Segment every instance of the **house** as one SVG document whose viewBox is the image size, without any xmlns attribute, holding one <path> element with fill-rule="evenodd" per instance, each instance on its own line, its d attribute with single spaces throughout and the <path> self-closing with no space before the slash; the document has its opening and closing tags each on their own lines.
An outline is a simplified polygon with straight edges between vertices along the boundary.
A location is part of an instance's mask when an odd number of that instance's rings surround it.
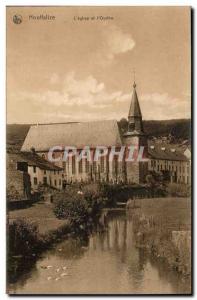
<svg viewBox="0 0 197 300">
<path fill-rule="evenodd" d="M 26 200 L 30 199 L 32 194 L 38 190 L 39 184 L 47 185 L 53 188 L 62 189 L 62 169 L 59 167 L 44 159 L 35 153 L 30 152 L 26 153 L 16 152 L 18 153 L 7 153 L 7 193 L 9 200 L 13 201 L 20 200 Z"/>
<path fill-rule="evenodd" d="M 37 190 L 39 184 L 47 185 L 53 188 L 58 189 L 62 189 L 62 184 L 63 178 L 62 176 L 63 172 L 62 168 L 61 168 L 41 157 L 33 151 L 34 152 L 26 152 L 21 153 L 21 158 L 20 163 L 22 162 L 21 161 L 28 166 L 28 171 L 27 171 L 30 176 L 31 184 L 31 186 L 33 190 Z M 19 165 L 19 160 L 18 163 Z"/>
</svg>

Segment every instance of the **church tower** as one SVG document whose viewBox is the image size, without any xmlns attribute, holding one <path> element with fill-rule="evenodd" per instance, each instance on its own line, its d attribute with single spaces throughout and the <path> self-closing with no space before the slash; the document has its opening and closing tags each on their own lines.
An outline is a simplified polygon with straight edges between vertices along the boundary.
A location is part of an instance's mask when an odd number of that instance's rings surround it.
<svg viewBox="0 0 197 300">
<path fill-rule="evenodd" d="M 133 88 L 133 92 L 130 106 L 128 118 L 128 132 L 135 132 L 140 134 L 143 133 L 143 129 L 142 116 L 140 107 L 136 90 L 136 84 L 134 81 Z"/>
<path fill-rule="evenodd" d="M 125 167 L 126 179 L 128 183 L 141 183 L 145 182 L 146 177 L 148 168 L 148 164 L 145 160 L 147 156 L 148 147 L 147 142 L 147 137 L 145 133 L 144 133 L 142 117 L 141 111 L 138 99 L 136 88 L 136 83 L 134 82 L 133 86 L 133 90 L 131 102 L 129 110 L 128 119 L 128 127 L 127 131 L 124 135 L 124 142 L 127 147 L 131 146 L 135 147 L 134 154 L 134 161 L 125 161 Z M 141 154 L 143 159 L 139 159 Z"/>
</svg>

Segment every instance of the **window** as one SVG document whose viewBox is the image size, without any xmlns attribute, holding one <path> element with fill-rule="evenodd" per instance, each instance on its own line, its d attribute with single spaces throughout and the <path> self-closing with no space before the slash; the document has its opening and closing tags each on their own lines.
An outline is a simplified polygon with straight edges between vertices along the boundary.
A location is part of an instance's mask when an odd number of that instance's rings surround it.
<svg viewBox="0 0 197 300">
<path fill-rule="evenodd" d="M 156 167 L 156 161 L 155 160 L 151 160 L 151 166 L 152 168 Z"/>
<path fill-rule="evenodd" d="M 36 173 L 36 166 L 33 166 L 33 172 Z"/>
<path fill-rule="evenodd" d="M 118 172 L 118 157 L 116 156 L 114 156 L 114 169 L 116 175 Z"/>
<path fill-rule="evenodd" d="M 65 172 L 66 170 L 66 161 L 63 161 L 62 166 L 64 170 Z"/>
<path fill-rule="evenodd" d="M 129 130 L 130 132 L 134 130 L 135 128 L 135 124 L 133 123 L 129 123 Z"/>
<path fill-rule="evenodd" d="M 44 174 L 46 174 L 46 170 L 44 170 Z"/>
<path fill-rule="evenodd" d="M 78 168 L 80 174 L 81 172 L 82 174 L 83 170 L 82 159 L 80 159 L 78 167 L 79 169 Z"/>
<path fill-rule="evenodd" d="M 27 162 L 17 162 L 17 170 L 27 172 L 28 170 L 28 166 Z"/>
<path fill-rule="evenodd" d="M 104 171 L 104 157 L 102 155 L 101 159 L 100 164 L 101 162 L 101 173 L 105 172 Z"/>
<path fill-rule="evenodd" d="M 59 185 L 61 185 L 61 179 L 59 179 Z"/>
<path fill-rule="evenodd" d="M 56 187 L 57 183 L 56 178 L 54 181 L 54 184 Z"/>
<path fill-rule="evenodd" d="M 47 176 L 43 177 L 43 184 L 46 185 L 47 183 L 47 177 L 45 177 Z"/>
<path fill-rule="evenodd" d="M 37 185 L 37 177 L 34 177 L 34 185 Z"/>
<path fill-rule="evenodd" d="M 54 169 L 54 174 L 55 176 L 56 172 Z"/>
<path fill-rule="evenodd" d="M 75 156 L 72 156 L 72 174 L 75 174 L 76 172 L 76 167 Z"/>
<path fill-rule="evenodd" d="M 96 171 L 97 167 L 96 169 L 96 163 L 97 162 L 93 161 L 93 173 L 96 173 L 97 169 Z"/>
<path fill-rule="evenodd" d="M 88 159 L 86 157 L 85 164 L 85 172 L 88 173 L 89 171 L 89 165 L 90 167 Z"/>
</svg>

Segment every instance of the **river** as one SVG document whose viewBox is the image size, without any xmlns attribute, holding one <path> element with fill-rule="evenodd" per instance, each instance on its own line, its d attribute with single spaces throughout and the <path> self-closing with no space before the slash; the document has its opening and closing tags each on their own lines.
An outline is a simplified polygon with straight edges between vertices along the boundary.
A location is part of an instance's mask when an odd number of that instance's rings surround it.
<svg viewBox="0 0 197 300">
<path fill-rule="evenodd" d="M 42 254 L 42 257 L 38 259 L 32 267 L 16 280 L 16 282 L 9 285 L 9 293 L 15 294 L 175 294 L 188 293 L 188 283 L 180 276 L 175 272 L 168 269 L 165 264 L 158 260 L 152 258 L 142 250 L 135 247 L 132 225 L 132 218 L 127 216 L 124 212 L 111 212 L 107 217 L 107 223 L 106 230 L 99 230 L 90 236 L 86 242 L 70 238 L 60 243 L 53 248 Z"/>
</svg>

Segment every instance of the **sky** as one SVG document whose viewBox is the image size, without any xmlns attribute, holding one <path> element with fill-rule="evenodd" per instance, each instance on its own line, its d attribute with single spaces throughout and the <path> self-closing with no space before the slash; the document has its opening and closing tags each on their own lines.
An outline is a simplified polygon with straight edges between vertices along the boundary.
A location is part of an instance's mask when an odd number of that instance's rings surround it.
<svg viewBox="0 0 197 300">
<path fill-rule="evenodd" d="M 191 72 L 190 53 L 191 49 L 190 24 L 190 11 L 188 7 L 70 7 L 7 7 L 7 79 L 6 83 L 7 95 L 7 123 L 46 123 L 76 121 L 84 121 L 127 118 L 131 99 L 134 77 L 137 85 L 137 91 L 143 117 L 146 120 L 158 120 L 184 118 L 190 118 L 191 86 Z M 13 15 L 22 15 L 22 23 L 16 25 L 13 21 Z M 55 16 L 54 20 L 35 19 L 39 15 Z M 83 17 L 88 19 L 78 19 Z"/>
</svg>

